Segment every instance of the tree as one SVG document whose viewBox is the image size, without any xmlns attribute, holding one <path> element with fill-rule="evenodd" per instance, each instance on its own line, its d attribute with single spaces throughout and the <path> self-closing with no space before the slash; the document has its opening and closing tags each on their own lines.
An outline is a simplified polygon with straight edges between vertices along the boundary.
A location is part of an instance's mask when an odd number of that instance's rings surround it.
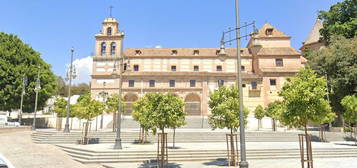
<svg viewBox="0 0 357 168">
<path fill-rule="evenodd" d="M 17 36 L 0 32 L 0 103 L 0 111 L 10 111 L 14 109 L 19 109 L 20 105 L 19 101 L 21 96 L 22 88 L 23 88 L 22 83 L 23 75 L 26 75 L 28 80 L 28 84 L 25 88 L 27 93 L 24 95 L 23 112 L 32 112 L 34 109 L 34 102 L 35 96 L 34 87 L 35 89 L 38 70 L 38 66 L 40 66 L 40 72 L 41 90 L 39 91 L 38 104 L 38 109 L 43 109 L 48 98 L 55 94 L 56 88 L 56 78 L 51 70 L 51 66 L 44 61 L 40 56 L 40 53 L 31 48 L 30 46 L 22 42 Z"/>
<path fill-rule="evenodd" d="M 66 111 L 67 101 L 61 97 L 57 97 L 54 103 L 54 107 L 53 111 L 57 113 L 57 120 L 56 124 L 57 130 L 61 130 L 62 124 L 62 117 L 65 117 L 66 115 Z"/>
<path fill-rule="evenodd" d="M 146 139 L 147 132 L 154 127 L 154 124 L 152 118 L 153 118 L 152 114 L 153 114 L 150 110 L 150 103 L 151 103 L 148 97 L 146 96 L 145 96 L 141 98 L 141 99 L 134 103 L 132 115 L 134 120 L 138 122 L 140 125 L 141 130 L 140 132 L 139 141 L 141 141 L 141 143 L 145 143 Z"/>
<path fill-rule="evenodd" d="M 305 136 L 306 140 L 306 149 L 304 146 L 300 146 L 300 150 L 306 150 L 306 154 L 308 160 L 312 159 L 312 153 L 311 138 L 308 134 L 307 129 L 307 123 L 313 123 L 320 124 L 332 113 L 331 108 L 328 101 L 325 99 L 327 95 L 326 81 L 323 77 L 318 77 L 316 73 L 312 69 L 308 68 L 303 68 L 294 76 L 296 77 L 288 78 L 279 94 L 283 98 L 282 105 L 282 111 L 280 119 L 284 124 L 291 127 L 304 128 Z M 312 166 L 313 162 L 308 162 L 308 167 Z M 305 156 L 303 154 L 301 159 L 305 160 Z M 301 165 L 305 164 L 303 161 Z"/>
<path fill-rule="evenodd" d="M 357 93 L 357 87 L 356 83 L 357 75 L 357 37 L 351 39 L 347 39 L 343 37 L 339 36 L 334 36 L 331 38 L 331 42 L 329 46 L 318 51 L 314 51 L 310 52 L 307 56 L 309 66 L 316 71 L 319 76 L 327 76 L 329 89 L 331 91 L 329 95 L 330 101 L 334 111 L 339 114 L 342 114 L 344 110 L 340 103 L 343 97 Z"/>
<path fill-rule="evenodd" d="M 111 96 L 107 98 L 105 104 L 106 102 L 106 109 L 107 107 L 106 111 L 109 113 L 113 113 L 113 132 L 115 132 L 116 125 L 117 111 L 118 113 L 119 103 L 119 94 L 112 94 Z M 125 109 L 125 103 L 122 102 L 122 109 Z"/>
<path fill-rule="evenodd" d="M 146 96 L 149 101 L 148 100 L 149 103 L 145 106 L 150 113 L 151 111 L 151 118 L 153 125 L 151 129 L 155 135 L 157 129 L 161 130 L 162 134 L 162 136 L 165 136 L 165 128 L 176 128 L 183 124 L 181 122 L 177 122 L 174 120 L 184 120 L 185 115 L 184 108 L 184 103 L 182 99 L 176 97 L 172 94 L 168 93 L 167 94 L 159 93 L 150 93 L 146 94 Z M 159 159 L 160 161 L 160 167 L 163 167 L 165 163 L 165 159 L 166 151 L 165 146 L 167 145 L 164 143 L 165 139 L 164 141 L 160 141 L 162 142 L 158 145 L 159 147 L 161 143 L 161 147 L 158 152 L 158 156 L 161 155 Z"/>
<path fill-rule="evenodd" d="M 357 128 L 357 97 L 354 95 L 350 95 L 352 96 L 347 96 L 342 99 L 341 102 L 341 103 L 345 110 L 344 115 L 345 120 L 351 124 L 355 123 L 355 138 L 356 140 Z"/>
<path fill-rule="evenodd" d="M 87 120 L 85 127 L 84 135 L 83 144 L 87 144 L 88 139 L 88 135 L 89 123 L 93 118 L 101 114 L 104 110 L 104 103 L 97 100 L 92 99 L 90 93 L 86 93 L 86 94 L 81 95 L 76 105 L 74 106 L 75 108 L 74 112 L 76 117 Z"/>
<path fill-rule="evenodd" d="M 221 128 L 219 129 L 228 128 L 230 131 L 230 139 L 231 153 L 234 157 L 235 155 L 235 145 L 233 137 L 233 131 L 237 129 L 240 125 L 240 109 L 238 89 L 233 85 L 229 87 L 222 86 L 210 94 L 210 99 L 208 103 L 211 110 L 211 114 L 209 117 L 209 122 L 210 126 L 214 129 Z M 243 111 L 244 113 L 245 124 L 248 124 L 246 119 L 248 115 L 249 111 L 246 107 Z M 233 158 L 232 162 L 234 166 L 236 163 L 235 157 Z M 227 146 L 228 148 L 228 141 Z"/>
<path fill-rule="evenodd" d="M 260 105 L 259 105 L 255 108 L 254 112 L 255 118 L 258 119 L 258 131 L 262 126 L 261 121 L 264 117 L 265 116 L 265 112 L 264 108 Z"/>
<path fill-rule="evenodd" d="M 320 11 L 318 16 L 323 22 L 323 27 L 320 31 L 321 35 L 323 36 L 323 40 L 329 43 L 332 35 L 342 35 L 347 38 L 352 38 L 356 37 L 357 33 L 357 0 L 344 0 L 343 2 L 339 2 L 335 5 L 331 6 L 329 11 Z"/>
<path fill-rule="evenodd" d="M 326 86 L 326 82 L 324 78 L 319 78 L 313 70 L 309 68 L 302 68 L 296 75 L 296 76 L 287 80 L 279 94 L 283 99 L 282 103 L 283 105 L 283 109 L 281 115 L 281 119 L 283 123 L 291 127 L 303 127 L 305 131 L 305 135 L 307 135 L 307 123 L 315 123 L 319 124 L 323 122 L 326 118 L 328 116 L 332 113 L 331 108 L 327 100 L 325 100 L 327 95 Z"/>
<path fill-rule="evenodd" d="M 170 125 L 171 129 L 172 127 L 174 131 L 173 134 L 173 148 L 175 148 L 175 142 L 176 128 L 178 128 L 185 125 L 186 123 L 185 118 L 187 114 L 183 109 L 184 109 L 184 101 L 181 99 L 177 97 L 172 94 L 168 94 L 167 97 L 167 102 L 171 102 L 170 103 L 169 105 L 173 107 L 171 108 L 176 112 L 172 114 L 172 121 Z"/>
<path fill-rule="evenodd" d="M 265 112 L 266 110 L 266 116 L 270 117 L 271 119 L 272 117 L 272 130 L 275 131 L 276 131 L 276 120 L 280 120 L 281 116 L 282 113 L 284 109 L 283 105 L 281 101 L 275 101 L 271 103 L 270 103 L 266 109 Z"/>
<path fill-rule="evenodd" d="M 209 117 L 209 122 L 210 126 L 214 129 L 221 128 L 219 129 L 227 128 L 231 130 L 231 133 L 240 126 L 240 122 L 239 117 L 240 119 L 239 110 L 239 97 L 237 88 L 233 86 L 227 87 L 223 86 L 216 90 L 210 94 L 210 99 L 208 103 L 212 113 Z M 248 115 L 249 114 L 249 110 L 245 108 L 244 113 L 245 119 Z M 246 119 L 244 124 L 247 124 L 247 120 Z"/>
</svg>

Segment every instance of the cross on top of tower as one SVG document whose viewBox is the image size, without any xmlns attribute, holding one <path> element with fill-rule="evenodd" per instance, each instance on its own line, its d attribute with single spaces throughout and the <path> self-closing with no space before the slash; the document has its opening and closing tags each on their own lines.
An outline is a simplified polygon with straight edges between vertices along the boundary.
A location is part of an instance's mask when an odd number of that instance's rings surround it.
<svg viewBox="0 0 357 168">
<path fill-rule="evenodd" d="M 112 15 L 112 9 L 115 8 L 111 5 L 109 6 L 109 10 L 110 14 L 109 12 L 110 15 L 109 15 L 111 19 Z"/>
</svg>

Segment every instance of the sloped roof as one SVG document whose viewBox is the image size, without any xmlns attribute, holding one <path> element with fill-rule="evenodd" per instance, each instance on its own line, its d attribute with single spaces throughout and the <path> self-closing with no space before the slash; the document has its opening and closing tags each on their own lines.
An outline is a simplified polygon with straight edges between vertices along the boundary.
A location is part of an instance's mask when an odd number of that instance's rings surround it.
<svg viewBox="0 0 357 168">
<path fill-rule="evenodd" d="M 275 47 L 273 48 L 261 48 L 258 53 L 258 55 L 264 56 L 264 55 L 268 56 L 279 55 L 285 56 L 292 55 L 301 55 L 301 53 L 300 53 L 293 48 L 289 47 Z"/>
<path fill-rule="evenodd" d="M 256 36 L 256 37 L 261 38 L 289 38 L 291 37 L 282 32 L 277 29 L 271 25 L 267 23 L 265 24 L 264 24 L 262 28 L 259 30 L 257 35 Z M 266 32 L 267 29 L 273 29 L 272 35 L 267 35 Z"/>
<path fill-rule="evenodd" d="M 216 52 L 220 49 L 218 48 L 129 48 L 124 51 L 124 52 L 126 56 L 133 56 L 137 57 L 144 56 L 163 56 L 163 57 L 167 56 L 171 56 L 175 57 L 176 56 L 217 56 Z M 225 52 L 228 56 L 236 56 L 236 49 L 232 48 L 227 48 L 226 47 Z M 243 51 L 242 56 L 251 56 L 248 49 L 246 48 L 242 48 L 241 51 Z M 198 55 L 194 55 L 195 50 L 199 51 Z M 136 51 L 140 51 L 141 53 L 140 55 L 136 55 Z M 172 55 L 173 50 L 174 51 L 178 52 L 177 53 L 176 55 Z"/>
<path fill-rule="evenodd" d="M 322 24 L 321 20 L 317 19 L 312 29 L 309 34 L 309 35 L 305 41 L 304 44 L 305 45 L 314 43 L 319 42 L 321 36 L 320 32 L 321 31 L 319 30 L 323 28 L 323 24 Z"/>
</svg>

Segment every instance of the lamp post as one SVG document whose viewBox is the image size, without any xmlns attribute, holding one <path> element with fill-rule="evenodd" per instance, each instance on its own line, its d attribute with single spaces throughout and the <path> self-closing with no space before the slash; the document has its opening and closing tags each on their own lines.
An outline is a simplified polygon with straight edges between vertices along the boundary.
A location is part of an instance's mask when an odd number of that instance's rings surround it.
<svg viewBox="0 0 357 168">
<path fill-rule="evenodd" d="M 22 121 L 23 105 L 23 98 L 25 94 L 25 88 L 27 84 L 27 76 L 25 75 L 23 75 L 22 88 L 21 98 L 20 107 L 20 111 L 18 117 L 18 121 L 20 124 L 20 126 Z"/>
<path fill-rule="evenodd" d="M 35 101 L 34 117 L 33 119 L 32 130 L 36 130 L 36 116 L 37 108 L 38 96 L 38 92 L 39 92 L 41 88 L 40 83 L 40 66 L 38 66 L 38 73 L 37 78 L 36 85 L 34 90 L 36 94 Z"/>
<path fill-rule="evenodd" d="M 99 93 L 99 94 L 103 99 L 104 104 L 106 101 L 107 95 L 108 97 L 108 92 L 104 91 L 105 89 L 106 82 L 103 82 L 103 88 L 104 88 L 102 92 Z M 104 115 L 104 110 L 101 115 L 100 128 L 101 129 L 103 129 L 103 125 Z"/>
<path fill-rule="evenodd" d="M 235 0 L 235 9 L 236 27 L 235 29 L 231 29 L 227 32 L 223 32 L 219 54 L 221 55 L 225 55 L 225 43 L 229 43 L 233 41 L 237 41 L 236 51 L 237 57 L 237 75 L 236 73 L 237 78 L 236 83 L 239 93 L 239 101 L 240 107 L 239 105 L 240 125 L 240 159 L 241 159 L 239 164 L 240 168 L 248 168 L 248 163 L 246 159 L 246 154 L 245 133 L 245 127 L 244 123 L 245 123 L 243 108 L 244 110 L 243 101 L 243 95 L 242 82 L 241 61 L 241 46 L 240 48 L 241 38 L 242 38 L 255 35 L 257 32 L 257 30 L 255 26 L 255 22 L 254 22 L 247 24 L 247 22 L 244 26 L 240 26 L 239 9 L 239 0 Z M 246 28 L 250 26 L 253 26 L 253 33 L 247 34 L 241 36 L 240 31 L 242 28 Z M 234 31 L 236 31 L 236 36 L 234 39 L 230 39 L 226 41 L 225 42 L 224 36 L 225 38 L 225 34 L 233 32 Z"/>
<path fill-rule="evenodd" d="M 70 109 L 70 103 L 71 93 L 71 89 L 72 79 L 73 79 L 76 77 L 76 73 L 74 68 L 73 67 L 73 58 L 74 48 L 72 47 L 70 51 L 71 51 L 71 61 L 69 69 L 69 72 L 67 69 L 67 75 L 65 79 L 67 81 L 69 81 L 68 90 L 68 97 L 66 111 L 66 122 L 64 131 L 65 133 L 69 133 L 70 132 L 69 125 Z"/>
<path fill-rule="evenodd" d="M 121 138 L 121 123 L 122 105 L 121 99 L 122 97 L 122 84 L 123 80 L 122 79 L 123 75 L 122 74 L 124 70 L 123 66 L 124 66 L 123 62 L 124 60 L 123 43 L 124 39 L 124 35 L 123 31 L 121 35 L 122 39 L 122 40 L 120 44 L 121 45 L 120 48 L 121 50 L 119 58 L 119 90 L 118 107 L 117 122 L 116 137 L 115 142 L 114 149 L 122 149 Z M 116 71 L 118 71 L 115 64 L 114 64 L 113 75 L 114 76 L 116 77 L 117 73 Z"/>
</svg>

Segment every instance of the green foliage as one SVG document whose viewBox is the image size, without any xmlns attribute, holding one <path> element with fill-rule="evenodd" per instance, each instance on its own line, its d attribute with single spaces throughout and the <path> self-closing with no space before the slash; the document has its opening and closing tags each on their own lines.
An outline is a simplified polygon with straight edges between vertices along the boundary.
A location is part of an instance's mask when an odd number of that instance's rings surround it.
<svg viewBox="0 0 357 168">
<path fill-rule="evenodd" d="M 266 109 L 266 116 L 267 116 L 273 119 L 277 120 L 281 120 L 281 116 L 284 110 L 284 106 L 282 102 L 283 101 L 275 101 L 271 103 L 270 103 Z"/>
<path fill-rule="evenodd" d="M 92 99 L 90 93 L 88 93 L 81 95 L 81 96 L 78 100 L 77 104 L 74 106 L 74 110 L 73 111 L 76 117 L 87 120 L 87 121 L 91 121 L 91 119 L 101 114 L 104 110 L 104 103 L 97 100 Z"/>
<path fill-rule="evenodd" d="M 90 90 L 90 86 L 86 83 L 79 83 L 81 84 L 73 85 L 72 84 L 71 91 L 71 95 L 81 95 L 89 92 Z M 65 82 L 65 81 L 62 77 L 58 76 L 57 77 L 57 89 L 56 94 L 62 96 L 67 97 L 68 93 L 68 86 Z"/>
<path fill-rule="evenodd" d="M 262 120 L 260 119 L 264 118 L 265 114 L 265 112 L 264 108 L 260 105 L 259 105 L 255 108 L 254 112 L 255 118 L 259 120 Z"/>
<path fill-rule="evenodd" d="M 341 103 L 345 110 L 344 115 L 343 115 L 346 121 L 350 123 L 357 123 L 357 97 L 354 95 L 350 96 L 348 96 L 344 97 L 341 101 Z"/>
<path fill-rule="evenodd" d="M 214 91 L 214 92 L 210 94 L 210 99 L 208 103 L 212 113 L 209 117 L 209 123 L 213 129 L 221 128 L 236 129 L 240 126 L 239 103 L 239 98 L 238 89 L 232 85 L 233 86 L 227 87 L 223 86 Z M 250 111 L 246 108 L 244 108 L 245 124 L 247 124 L 247 120 L 246 119 Z"/>
<path fill-rule="evenodd" d="M 155 124 L 154 123 L 153 118 L 153 114 L 150 110 L 150 103 L 152 103 L 148 98 L 148 96 L 145 96 L 141 98 L 141 99 L 134 103 L 133 108 L 132 116 L 135 121 L 139 122 L 140 126 L 147 132 L 148 130 L 153 128 Z M 156 131 L 156 129 L 154 132 L 155 135 Z"/>
<path fill-rule="evenodd" d="M 144 112 L 145 115 L 149 115 L 151 117 L 149 125 L 153 122 L 153 127 L 151 128 L 155 134 L 157 129 L 160 129 L 163 133 L 165 128 L 177 128 L 185 124 L 185 118 L 186 114 L 184 111 L 184 101 L 170 93 L 166 94 L 158 93 L 148 93 L 145 97 L 146 100 L 144 101 L 146 110 Z M 152 114 L 147 114 L 150 112 Z"/>
<path fill-rule="evenodd" d="M 114 113 L 118 111 L 119 101 L 119 94 L 112 94 L 111 96 L 107 98 L 105 104 L 106 102 L 106 111 L 110 113 Z M 125 107 L 125 102 L 124 104 L 122 100 L 122 108 L 124 111 Z"/>
<path fill-rule="evenodd" d="M 9 111 L 13 109 L 18 109 L 20 106 L 20 100 L 22 89 L 22 79 L 23 75 L 26 75 L 28 79 L 28 83 L 26 87 L 26 93 L 24 96 L 23 111 L 28 112 L 32 112 L 34 109 L 35 94 L 34 89 L 35 88 L 38 70 L 38 64 L 41 68 L 40 74 L 41 88 L 39 92 L 38 103 L 38 109 L 43 109 L 48 98 L 55 94 L 56 88 L 56 76 L 52 73 L 50 65 L 46 63 L 40 58 L 40 53 L 34 50 L 28 45 L 22 42 L 17 36 L 0 32 L 0 101 L 0 110 Z"/>
<path fill-rule="evenodd" d="M 344 0 L 343 2 L 339 2 L 335 5 L 331 6 L 329 11 L 320 11 L 319 16 L 319 20 L 320 18 L 323 22 L 323 27 L 320 31 L 321 35 L 322 35 L 324 40 L 329 43 L 332 35 L 342 35 L 347 38 L 352 38 L 356 37 L 357 33 L 357 0 Z"/>
<path fill-rule="evenodd" d="M 54 107 L 53 111 L 56 112 L 58 117 L 65 117 L 66 115 L 66 110 L 67 102 L 64 98 L 60 97 L 57 97 L 55 103 L 54 102 Z"/>
<path fill-rule="evenodd" d="M 340 36 L 336 36 L 332 37 L 330 45 L 327 47 L 318 51 L 310 52 L 307 56 L 309 66 L 317 72 L 320 76 L 324 76 L 326 71 L 327 73 L 329 89 L 333 91 L 329 95 L 332 107 L 335 112 L 342 112 L 343 109 L 340 103 L 343 97 L 353 94 L 357 92 L 357 47 L 357 37 L 351 39 L 347 39 Z"/>
<path fill-rule="evenodd" d="M 325 98 L 327 96 L 326 87 L 326 82 L 324 78 L 319 78 L 314 71 L 308 68 L 303 68 L 297 73 L 296 77 L 288 78 L 287 82 L 284 85 L 282 91 L 278 93 L 283 99 L 283 108 L 280 119 L 284 124 L 293 127 L 305 127 L 309 122 L 321 124 L 332 112 L 328 102 Z"/>
</svg>

